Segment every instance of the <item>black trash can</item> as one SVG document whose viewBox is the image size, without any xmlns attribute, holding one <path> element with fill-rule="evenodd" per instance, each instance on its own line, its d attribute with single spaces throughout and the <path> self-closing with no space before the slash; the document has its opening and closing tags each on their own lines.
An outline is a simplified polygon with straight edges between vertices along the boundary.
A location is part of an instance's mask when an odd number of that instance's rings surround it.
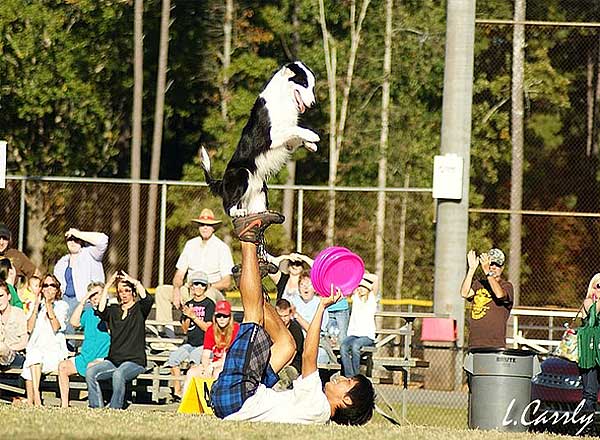
<svg viewBox="0 0 600 440">
<path fill-rule="evenodd" d="M 469 374 L 468 426 L 472 428 L 513 432 L 526 432 L 529 426 L 522 424 L 522 419 L 528 420 L 528 414 L 523 414 L 531 400 L 531 379 L 540 373 L 541 369 L 536 354 L 530 350 L 507 349 L 479 349 L 470 351 L 465 358 L 464 368 Z"/>
</svg>

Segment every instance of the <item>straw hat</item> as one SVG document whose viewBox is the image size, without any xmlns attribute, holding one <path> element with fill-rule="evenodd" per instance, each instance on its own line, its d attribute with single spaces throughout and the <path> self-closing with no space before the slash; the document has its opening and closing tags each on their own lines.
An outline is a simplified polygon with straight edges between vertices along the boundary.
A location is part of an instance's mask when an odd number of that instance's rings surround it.
<svg viewBox="0 0 600 440">
<path fill-rule="evenodd" d="M 206 208 L 201 211 L 201 212 L 198 218 L 194 219 L 191 221 L 202 225 L 209 225 L 213 226 L 221 223 L 223 221 L 219 219 L 216 219 L 214 213 L 211 209 Z"/>
</svg>

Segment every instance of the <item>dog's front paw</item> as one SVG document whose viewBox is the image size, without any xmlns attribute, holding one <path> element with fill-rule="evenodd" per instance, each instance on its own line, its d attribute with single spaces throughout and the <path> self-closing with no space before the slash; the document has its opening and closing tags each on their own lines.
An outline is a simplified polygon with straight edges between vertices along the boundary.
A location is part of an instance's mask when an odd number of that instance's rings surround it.
<svg viewBox="0 0 600 440">
<path fill-rule="evenodd" d="M 311 143 L 315 143 L 320 141 L 320 138 L 318 134 L 310 130 L 306 130 L 303 134 L 303 136 L 304 140 Z"/>
<path fill-rule="evenodd" d="M 308 149 L 308 150 L 312 152 L 316 152 L 317 150 L 317 146 L 315 143 L 309 142 L 304 142 L 304 147 Z"/>
</svg>

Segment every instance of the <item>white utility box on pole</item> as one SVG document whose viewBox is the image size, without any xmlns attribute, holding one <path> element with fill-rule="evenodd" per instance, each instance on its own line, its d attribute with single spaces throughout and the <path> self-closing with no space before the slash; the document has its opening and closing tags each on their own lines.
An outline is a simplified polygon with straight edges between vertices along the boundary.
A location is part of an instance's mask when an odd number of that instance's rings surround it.
<svg viewBox="0 0 600 440">
<path fill-rule="evenodd" d="M 438 199 L 446 199 L 461 200 L 463 192 L 463 158 L 453 153 L 449 153 L 444 155 L 435 155 L 434 160 L 433 187 L 433 198 Z"/>
</svg>

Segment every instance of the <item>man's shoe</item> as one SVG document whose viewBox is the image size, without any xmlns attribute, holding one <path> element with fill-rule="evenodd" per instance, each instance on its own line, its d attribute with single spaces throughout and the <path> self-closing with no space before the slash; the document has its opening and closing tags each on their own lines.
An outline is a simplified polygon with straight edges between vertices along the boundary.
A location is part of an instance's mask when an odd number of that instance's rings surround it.
<svg viewBox="0 0 600 440">
<path fill-rule="evenodd" d="M 281 224 L 286 219 L 283 215 L 274 211 L 266 211 L 264 212 L 251 214 L 241 217 L 235 217 L 233 220 L 234 232 L 240 241 L 250 242 L 256 244 L 260 243 L 262 235 L 268 226 L 272 224 Z"/>
</svg>

